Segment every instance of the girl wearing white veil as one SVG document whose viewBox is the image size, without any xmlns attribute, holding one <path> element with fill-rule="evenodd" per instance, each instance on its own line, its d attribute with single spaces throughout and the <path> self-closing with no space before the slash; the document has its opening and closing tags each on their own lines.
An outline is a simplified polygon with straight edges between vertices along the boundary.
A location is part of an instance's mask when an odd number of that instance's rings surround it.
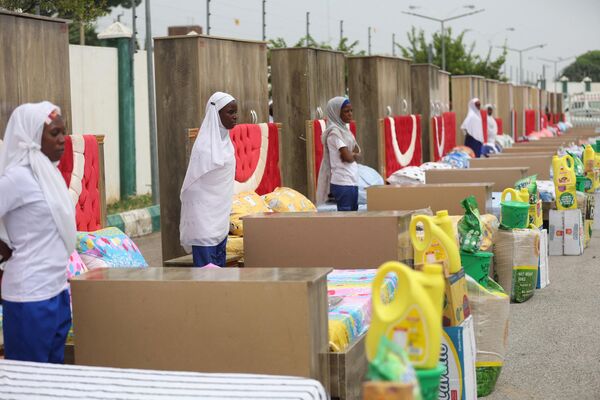
<svg viewBox="0 0 600 400">
<path fill-rule="evenodd" d="M 181 245 L 193 254 L 194 265 L 200 267 L 210 264 L 224 267 L 226 260 L 226 243 L 229 230 L 229 219 L 232 203 L 236 163 L 233 145 L 228 131 L 237 124 L 237 103 L 231 95 L 221 92 L 215 92 L 206 103 L 205 116 L 194 144 L 180 196 L 181 202 L 180 237 Z"/>
<path fill-rule="evenodd" d="M 348 98 L 342 97 L 336 97 L 329 100 L 326 107 L 327 121 L 327 129 L 322 133 L 323 157 L 320 168 L 317 189 L 317 204 L 324 204 L 327 200 L 330 192 L 333 196 L 337 204 L 337 211 L 358 211 L 358 166 L 357 162 L 360 158 L 360 149 L 354 137 L 346 125 L 352 121 L 352 107 Z"/>
<path fill-rule="evenodd" d="M 470 100 L 468 107 L 468 113 L 461 126 L 462 131 L 465 136 L 465 140 L 464 145 L 472 149 L 476 157 L 480 157 L 481 153 L 481 148 L 484 142 L 483 127 L 480 110 L 481 103 L 477 97 Z"/>
<path fill-rule="evenodd" d="M 65 139 L 65 126 L 58 107 L 48 102 L 21 105 L 14 110 L 8 122 L 0 155 L 0 258 L 7 259 L 2 281 L 3 325 L 5 358 L 15 360 L 60 363 L 64 362 L 64 346 L 71 323 L 70 299 L 68 294 L 66 269 L 70 254 L 74 251 L 76 238 L 75 209 L 66 185 L 56 166 L 64 151 Z"/>
</svg>

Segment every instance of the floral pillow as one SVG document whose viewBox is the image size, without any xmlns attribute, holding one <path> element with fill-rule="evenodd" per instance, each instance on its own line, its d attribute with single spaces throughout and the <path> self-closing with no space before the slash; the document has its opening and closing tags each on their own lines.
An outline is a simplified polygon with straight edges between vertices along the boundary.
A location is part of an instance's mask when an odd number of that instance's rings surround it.
<svg viewBox="0 0 600 400">
<path fill-rule="evenodd" d="M 135 243 L 124 233 L 116 227 L 111 227 L 92 232 L 79 232 L 77 236 L 77 251 L 88 269 L 100 268 L 104 267 L 111 268 L 136 268 L 147 267 L 148 265 Z"/>
</svg>

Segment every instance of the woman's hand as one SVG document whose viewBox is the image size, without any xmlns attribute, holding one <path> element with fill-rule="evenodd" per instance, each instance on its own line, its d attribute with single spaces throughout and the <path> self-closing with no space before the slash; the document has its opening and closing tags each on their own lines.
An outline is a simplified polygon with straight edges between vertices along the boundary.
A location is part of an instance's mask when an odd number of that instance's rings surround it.
<svg viewBox="0 0 600 400">
<path fill-rule="evenodd" d="M 353 157 L 355 162 L 363 161 L 362 160 L 362 155 L 358 146 L 355 146 L 353 150 Z"/>
<path fill-rule="evenodd" d="M 12 250 L 4 241 L 0 240 L 0 261 L 7 261 L 12 255 Z"/>
</svg>

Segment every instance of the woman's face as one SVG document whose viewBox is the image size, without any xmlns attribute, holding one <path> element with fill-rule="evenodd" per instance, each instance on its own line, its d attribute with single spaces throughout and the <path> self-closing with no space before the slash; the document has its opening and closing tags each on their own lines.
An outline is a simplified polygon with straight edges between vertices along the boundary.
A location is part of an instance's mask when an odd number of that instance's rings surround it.
<svg viewBox="0 0 600 400">
<path fill-rule="evenodd" d="M 237 122 L 238 112 L 238 108 L 235 100 L 229 103 L 220 110 L 219 111 L 219 116 L 223 125 L 226 129 L 230 130 L 234 128 Z"/>
<path fill-rule="evenodd" d="M 340 117 L 344 123 L 350 123 L 352 120 L 352 105 L 349 103 L 342 107 L 340 114 Z"/>
<path fill-rule="evenodd" d="M 44 124 L 43 133 L 42 131 L 41 149 L 42 153 L 46 155 L 52 162 L 56 162 L 60 160 L 64 152 L 65 146 L 65 125 L 61 116 L 57 115 L 50 124 Z"/>
<path fill-rule="evenodd" d="M 475 107 L 479 110 L 481 106 L 480 102 L 478 101 L 475 102 Z"/>
</svg>

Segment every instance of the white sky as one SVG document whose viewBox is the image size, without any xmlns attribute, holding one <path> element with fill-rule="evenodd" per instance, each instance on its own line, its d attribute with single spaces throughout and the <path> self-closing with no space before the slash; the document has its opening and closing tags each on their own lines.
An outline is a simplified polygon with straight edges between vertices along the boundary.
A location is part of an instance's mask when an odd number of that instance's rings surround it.
<svg viewBox="0 0 600 400">
<path fill-rule="evenodd" d="M 299 1 L 279 0 L 267 0 L 267 39 L 282 37 L 292 46 L 306 31 L 306 11 L 310 12 L 310 33 L 317 40 L 337 44 L 339 37 L 339 21 L 344 19 L 344 34 L 352 40 L 360 40 L 359 49 L 367 49 L 367 27 L 372 26 L 372 54 L 391 54 L 392 34 L 396 33 L 396 42 L 407 45 L 406 33 L 413 25 L 426 31 L 428 35 L 441 28 L 439 23 L 403 14 L 411 5 L 420 7 L 412 11 L 438 18 L 445 18 L 471 11 L 463 7 L 470 4 L 486 9 L 483 13 L 455 20 L 447 24 L 456 32 L 466 29 L 472 30 L 465 35 L 468 43 L 476 41 L 476 53 L 486 54 L 490 43 L 501 46 L 506 38 L 509 47 L 520 49 L 539 44 L 547 43 L 546 48 L 533 50 L 523 54 L 523 67 L 526 72 L 541 74 L 543 64 L 547 64 L 547 78 L 553 75 L 553 64 L 536 60 L 537 57 L 552 59 L 569 57 L 600 48 L 600 0 L 412 0 L 408 1 L 376 0 L 303 0 Z M 262 0 L 211 0 L 211 35 L 260 40 L 262 36 Z M 194 24 L 201 25 L 204 29 L 206 21 L 206 0 L 152 0 L 152 36 L 166 36 L 168 26 Z M 123 11 L 122 22 L 131 26 L 131 11 L 118 8 L 112 15 L 100 19 L 97 24 L 99 33 L 116 19 L 116 15 Z M 145 0 L 137 9 L 137 28 L 142 46 L 145 36 Z M 518 66 L 518 53 L 509 52 L 506 72 L 509 76 L 511 66 L 515 79 Z M 559 63 L 559 68 L 566 66 L 568 62 Z M 502 50 L 494 49 L 492 54 L 497 54 Z M 509 27 L 515 28 L 514 32 L 506 31 Z"/>
</svg>

